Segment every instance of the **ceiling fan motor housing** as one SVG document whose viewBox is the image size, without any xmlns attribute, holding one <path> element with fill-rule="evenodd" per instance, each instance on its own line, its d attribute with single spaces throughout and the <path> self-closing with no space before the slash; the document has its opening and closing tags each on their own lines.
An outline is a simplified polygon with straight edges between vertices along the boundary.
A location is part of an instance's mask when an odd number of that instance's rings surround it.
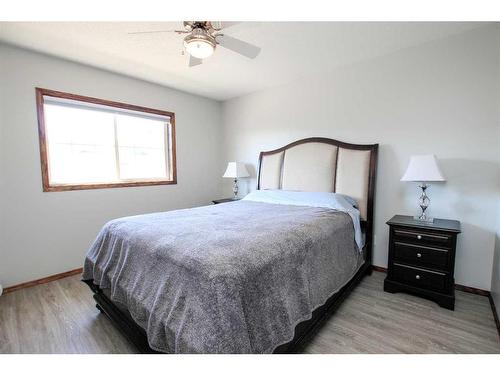
<svg viewBox="0 0 500 375">
<path fill-rule="evenodd" d="M 211 35 L 203 28 L 194 28 L 191 33 L 184 38 L 184 43 L 185 45 L 198 41 L 209 43 L 215 49 L 217 43 L 216 42 L 215 38 Z"/>
</svg>

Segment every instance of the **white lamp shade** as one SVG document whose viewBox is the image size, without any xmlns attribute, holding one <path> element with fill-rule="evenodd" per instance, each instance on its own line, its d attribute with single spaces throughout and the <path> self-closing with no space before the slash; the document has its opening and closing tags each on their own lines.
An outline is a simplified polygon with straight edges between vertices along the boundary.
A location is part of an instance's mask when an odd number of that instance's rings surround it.
<svg viewBox="0 0 500 375">
<path fill-rule="evenodd" d="M 240 162 L 229 162 L 227 166 L 227 168 L 223 176 L 223 177 L 228 178 L 234 178 L 249 177 L 249 174 L 247 169 L 246 168 L 244 163 Z"/>
<path fill-rule="evenodd" d="M 435 155 L 430 154 L 428 155 L 417 155 L 411 156 L 408 166 L 406 171 L 400 181 L 430 182 L 435 181 L 446 181 L 441 171 L 437 162 Z"/>
</svg>

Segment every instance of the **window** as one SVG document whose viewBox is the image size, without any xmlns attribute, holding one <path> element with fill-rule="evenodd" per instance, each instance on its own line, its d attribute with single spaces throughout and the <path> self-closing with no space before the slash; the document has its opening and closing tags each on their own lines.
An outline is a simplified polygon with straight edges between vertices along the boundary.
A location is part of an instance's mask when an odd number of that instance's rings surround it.
<svg viewBox="0 0 500 375">
<path fill-rule="evenodd" d="M 43 191 L 55 191 L 168 184 L 176 184 L 175 133 L 175 118 L 174 113 L 37 88 L 37 103 L 42 171 Z"/>
</svg>

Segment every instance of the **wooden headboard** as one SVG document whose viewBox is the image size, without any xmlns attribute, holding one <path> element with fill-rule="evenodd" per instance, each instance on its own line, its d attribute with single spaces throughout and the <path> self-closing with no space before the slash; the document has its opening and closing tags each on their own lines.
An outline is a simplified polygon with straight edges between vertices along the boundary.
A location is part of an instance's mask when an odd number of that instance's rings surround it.
<svg viewBox="0 0 500 375">
<path fill-rule="evenodd" d="M 375 186 L 378 144 L 372 144 L 364 145 L 347 143 L 332 139 L 315 137 L 298 140 L 275 150 L 260 152 L 259 162 L 257 189 L 279 189 L 297 191 L 323 191 L 334 192 L 348 195 L 355 199 L 359 206 L 361 219 L 366 232 L 366 244 L 369 249 L 371 258 Z"/>
</svg>

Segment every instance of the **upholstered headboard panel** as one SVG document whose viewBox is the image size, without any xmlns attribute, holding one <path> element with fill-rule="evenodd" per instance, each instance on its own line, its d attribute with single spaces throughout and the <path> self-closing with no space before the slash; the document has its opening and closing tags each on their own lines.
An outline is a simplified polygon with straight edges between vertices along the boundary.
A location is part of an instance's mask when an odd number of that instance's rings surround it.
<svg viewBox="0 0 500 375">
<path fill-rule="evenodd" d="M 260 189 L 281 189 L 281 174 L 284 152 L 285 151 L 281 151 L 276 153 L 270 154 L 260 159 L 259 174 L 259 181 Z"/>
<path fill-rule="evenodd" d="M 294 142 L 277 150 L 261 152 L 259 162 L 258 189 L 278 189 L 300 191 L 323 191 L 342 193 L 350 196 L 355 199 L 358 203 L 362 220 L 370 220 L 373 212 L 373 201 L 376 160 L 378 145 L 362 145 L 350 144 L 326 138 L 309 138 Z"/>
<path fill-rule="evenodd" d="M 338 147 L 324 143 L 301 143 L 300 144 L 283 151 L 284 154 L 281 175 L 282 174 L 281 188 L 284 190 L 299 191 L 335 191 L 335 168 L 337 157 Z"/>
</svg>

